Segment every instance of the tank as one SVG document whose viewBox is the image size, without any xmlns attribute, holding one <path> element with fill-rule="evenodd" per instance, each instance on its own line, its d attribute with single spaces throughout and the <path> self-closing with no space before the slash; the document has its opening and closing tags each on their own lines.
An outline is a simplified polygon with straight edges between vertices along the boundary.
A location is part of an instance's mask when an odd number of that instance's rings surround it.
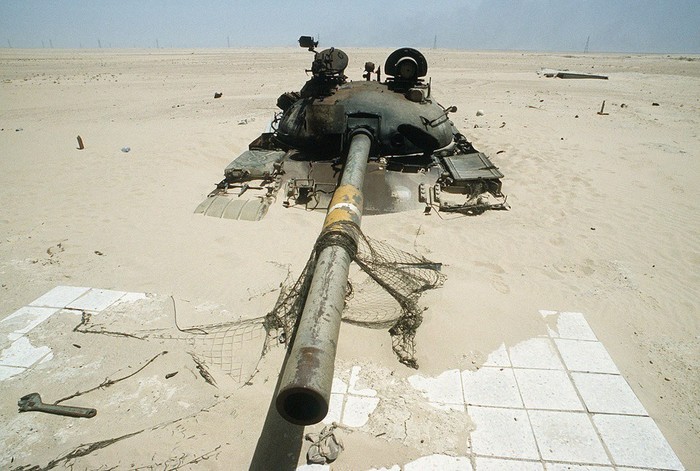
<svg viewBox="0 0 700 471">
<path fill-rule="evenodd" d="M 293 424 L 308 425 L 320 422 L 328 412 L 341 319 L 347 293 L 349 268 L 356 255 L 363 215 L 420 209 L 471 213 L 506 208 L 505 196 L 501 193 L 501 172 L 457 130 L 448 116 L 457 108 L 441 106 L 432 96 L 430 81 L 425 82 L 428 68 L 426 58 L 416 49 L 402 48 L 390 53 L 382 70 L 369 62 L 365 63 L 362 80 L 349 81 L 345 74 L 349 59 L 342 50 L 334 48 L 316 51 L 317 43 L 312 37 L 302 36 L 298 43 L 315 53 L 310 71 L 312 76 L 299 91 L 283 93 L 276 102 L 280 109 L 267 130 L 224 170 L 224 178 L 195 211 L 206 215 L 234 219 L 261 220 L 283 190 L 285 206 L 300 205 L 327 212 L 309 264 L 313 271 L 302 298 L 303 304 L 277 386 L 275 404 L 280 415 Z"/>
<path fill-rule="evenodd" d="M 279 109 L 265 131 L 239 156 L 224 169 L 224 178 L 194 212 L 206 215 L 232 219 L 261 220 L 271 205 L 281 198 L 284 206 L 304 205 L 305 209 L 326 211 L 340 180 L 341 171 L 353 134 L 362 130 L 372 138 L 363 190 L 365 215 L 424 209 L 427 214 L 433 210 L 477 214 L 489 209 L 507 209 L 506 197 L 501 192 L 502 174 L 486 155 L 476 150 L 464 135 L 456 129 L 448 115 L 457 111 L 456 107 L 443 107 L 433 95 L 430 80 L 426 81 L 428 65 L 423 54 L 412 48 L 401 48 L 389 54 L 383 68 L 366 61 L 361 79 L 350 81 L 345 74 L 349 58 L 342 50 L 335 48 L 316 51 L 317 43 L 312 37 L 302 36 L 298 43 L 314 53 L 310 78 L 300 90 L 281 94 L 277 101 Z"/>
</svg>

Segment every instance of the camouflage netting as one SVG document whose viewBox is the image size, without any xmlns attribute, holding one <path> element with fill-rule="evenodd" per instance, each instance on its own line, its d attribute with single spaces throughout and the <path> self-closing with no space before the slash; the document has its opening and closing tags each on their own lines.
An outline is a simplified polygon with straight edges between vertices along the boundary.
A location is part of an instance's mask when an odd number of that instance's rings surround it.
<svg viewBox="0 0 700 471">
<path fill-rule="evenodd" d="M 124 337 L 137 341 L 157 340 L 158 347 L 176 351 L 183 342 L 202 376 L 213 385 L 217 383 L 206 368 L 213 367 L 232 378 L 235 383 L 243 385 L 255 375 L 259 361 L 272 344 L 280 342 L 289 345 L 306 300 L 306 294 L 310 285 L 317 257 L 328 238 L 320 237 L 301 275 L 297 280 L 283 285 L 275 307 L 267 316 L 216 324 L 181 327 L 178 322 L 178 308 L 173 297 L 162 306 L 163 300 L 156 296 L 143 301 L 142 309 L 153 309 L 156 321 L 143 325 L 143 311 L 136 311 L 127 304 L 115 305 L 108 315 L 94 316 L 84 311 L 81 321 L 73 330 L 80 333 Z M 423 291 L 441 286 L 445 278 L 440 272 L 441 265 L 396 249 L 385 243 L 367 238 L 355 224 L 343 228 L 351 237 L 332 238 L 334 242 L 345 241 L 345 248 L 351 253 L 356 252 L 349 276 L 343 321 L 378 329 L 388 329 L 392 339 L 392 345 L 399 361 L 413 368 L 417 368 L 414 337 L 422 319 L 423 308 L 418 306 L 418 299 Z M 172 316 L 157 317 L 161 309 L 172 310 Z"/>
<path fill-rule="evenodd" d="M 371 239 L 364 235 L 356 224 L 341 222 L 325 230 L 331 233 L 339 229 L 337 225 L 343 225 L 341 231 L 352 236 L 357 242 L 356 251 L 351 238 L 347 238 L 347 251 L 356 253 L 353 259 L 357 266 L 352 267 L 347 289 L 345 308 L 343 314 L 344 321 L 372 328 L 388 328 L 391 336 L 393 349 L 400 362 L 412 368 L 418 367 L 415 355 L 415 334 L 422 321 L 423 308 L 418 306 L 418 300 L 422 292 L 442 286 L 445 276 L 440 272 L 441 264 L 432 262 L 422 257 L 399 250 L 383 242 Z M 322 249 L 326 238 L 320 236 L 300 276 L 292 286 L 283 286 L 276 305 L 266 317 L 265 326 L 269 334 L 279 332 L 278 340 L 283 343 L 289 344 L 305 303 L 318 255 Z"/>
</svg>

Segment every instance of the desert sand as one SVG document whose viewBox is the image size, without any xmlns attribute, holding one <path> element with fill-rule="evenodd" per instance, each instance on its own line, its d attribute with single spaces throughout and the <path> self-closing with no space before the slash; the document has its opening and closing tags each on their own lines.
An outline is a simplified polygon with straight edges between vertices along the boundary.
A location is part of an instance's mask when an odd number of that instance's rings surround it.
<svg viewBox="0 0 700 471">
<path fill-rule="evenodd" d="M 448 369 L 475 370 L 494 350 L 545 334 L 539 309 L 581 312 L 687 470 L 700 467 L 700 58 L 659 55 L 513 53 L 425 50 L 434 94 L 444 106 L 458 106 L 451 118 L 477 149 L 487 153 L 505 175 L 503 190 L 512 209 L 471 217 L 413 212 L 364 217 L 362 228 L 367 235 L 444 264 L 445 285 L 420 298 L 428 309 L 417 336 L 419 373 L 435 376 Z M 301 273 L 325 215 L 282 206 L 280 197 L 262 222 L 221 220 L 192 214 L 222 176 L 223 168 L 265 129 L 280 93 L 301 88 L 312 56 L 301 48 L 205 50 L 1 50 L 0 63 L 0 319 L 7 316 L 59 285 L 151 293 L 147 299 L 113 308 L 113 317 L 100 320 L 107 330 L 138 334 L 152 328 L 173 329 L 174 320 L 195 325 L 258 318 L 271 310 L 282 282 Z M 269 410 L 284 350 L 274 347 L 257 365 L 257 374 L 241 383 L 211 369 L 218 386 L 205 383 L 188 352 L 193 343 L 154 336 L 148 340 L 73 332 L 81 317 L 63 312 L 29 339 L 50 346 L 54 358 L 0 384 L 0 468 L 45 467 L 83 444 L 123 438 L 70 461 L 76 469 L 248 469 L 292 468 L 305 462 L 304 433 L 321 429 L 286 426 Z M 460 430 L 450 428 L 450 416 L 440 416 L 442 426 L 431 426 L 428 411 L 406 434 L 345 432 L 345 450 L 332 469 L 386 468 L 429 453 L 461 454 Z M 360 364 L 370 373 L 399 381 L 417 373 L 395 361 L 388 332 L 344 324 L 339 338 L 338 372 Z M 53 401 L 136 371 L 152 358 L 157 358 L 133 377 L 74 399 L 74 403 L 99 408 L 97 418 L 70 422 L 53 416 L 17 413 L 16 399 L 34 390 Z M 390 50 L 348 48 L 350 79 L 360 80 L 365 60 L 382 65 Z M 607 74 L 610 80 L 563 80 L 538 76 L 541 67 Z M 86 149 L 77 150 L 77 135 L 82 137 Z M 606 116 L 597 114 L 604 99 Z"/>
</svg>

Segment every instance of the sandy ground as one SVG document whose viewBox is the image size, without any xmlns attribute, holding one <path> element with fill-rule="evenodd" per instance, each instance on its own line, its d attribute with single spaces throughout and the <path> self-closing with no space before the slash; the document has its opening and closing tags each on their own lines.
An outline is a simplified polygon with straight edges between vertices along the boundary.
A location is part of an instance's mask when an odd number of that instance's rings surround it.
<svg viewBox="0 0 700 471">
<path fill-rule="evenodd" d="M 502 169 L 510 210 L 469 217 L 424 216 L 421 212 L 365 217 L 362 228 L 368 235 L 443 263 L 447 284 L 421 298 L 428 311 L 418 334 L 420 371 L 434 375 L 451 368 L 474 368 L 503 343 L 509 345 L 542 334 L 539 308 L 582 312 L 687 469 L 700 469 L 700 115 L 700 58 L 654 55 L 585 55 L 426 51 L 433 91 L 444 106 L 456 105 L 455 124 Z M 85 286 L 156 294 L 140 305 L 141 326 L 172 321 L 171 294 L 183 313 L 188 302 L 198 322 L 258 317 L 269 311 L 288 272 L 296 277 L 305 263 L 324 215 L 282 208 L 279 200 L 264 220 L 256 223 L 200 217 L 191 213 L 221 177 L 223 168 L 261 132 L 274 112 L 277 95 L 302 87 L 312 55 L 300 49 L 71 51 L 3 49 L 0 58 L 0 317 L 8 315 L 58 285 Z M 66 370 L 42 364 L 34 375 L 4 381 L 0 412 L 5 429 L 0 438 L 0 468 L 48 463 L 80 445 L 143 431 L 76 461 L 76 469 L 180 464 L 215 469 L 290 467 L 303 462 L 302 428 L 286 426 L 267 414 L 284 351 L 275 348 L 262 361 L 250 384 L 209 386 L 196 373 L 186 349 L 163 339 L 146 344 L 133 339 L 71 332 L 80 319 L 65 314 L 51 321 L 54 335 L 44 335 Z M 115 409 L 100 422 L 82 422 L 54 436 L 41 433 L 55 418 L 16 413 L 16 399 L 31 389 L 55 399 L 135 370 L 164 349 L 169 351 L 134 378 L 84 397 L 86 403 Z M 402 379 L 415 372 L 395 362 L 387 333 L 343 324 L 338 354 L 339 370 L 359 363 Z M 380 439 L 362 432 L 345 437 L 347 450 L 334 469 L 360 469 L 390 465 L 428 452 L 422 441 Z M 390 50 L 347 49 L 351 61 L 346 75 L 359 80 L 365 60 L 382 65 Z M 607 74 L 610 80 L 563 80 L 538 77 L 543 66 Z M 159 377 L 180 370 L 165 387 Z M 83 137 L 86 149 L 77 151 L 76 135 Z M 608 115 L 597 115 L 604 99 Z"/>
</svg>

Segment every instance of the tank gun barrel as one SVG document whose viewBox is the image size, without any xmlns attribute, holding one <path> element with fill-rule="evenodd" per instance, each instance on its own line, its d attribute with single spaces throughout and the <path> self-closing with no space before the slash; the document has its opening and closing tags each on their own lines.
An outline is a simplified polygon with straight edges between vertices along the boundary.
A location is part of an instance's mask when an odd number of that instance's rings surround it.
<svg viewBox="0 0 700 471">
<path fill-rule="evenodd" d="M 363 196 L 362 191 L 372 139 L 368 132 L 359 129 L 352 137 L 342 177 L 331 201 L 317 245 L 319 251 L 309 290 L 282 376 L 276 400 L 276 407 L 281 416 L 291 423 L 302 425 L 310 425 L 320 422 L 327 415 L 328 410 L 341 317 L 344 307 L 349 268 L 357 247 L 357 233 L 351 229 L 353 225 L 360 225 L 363 207 Z"/>
</svg>

